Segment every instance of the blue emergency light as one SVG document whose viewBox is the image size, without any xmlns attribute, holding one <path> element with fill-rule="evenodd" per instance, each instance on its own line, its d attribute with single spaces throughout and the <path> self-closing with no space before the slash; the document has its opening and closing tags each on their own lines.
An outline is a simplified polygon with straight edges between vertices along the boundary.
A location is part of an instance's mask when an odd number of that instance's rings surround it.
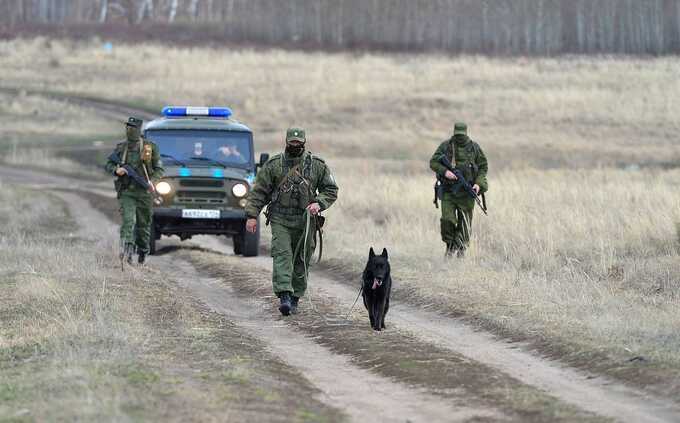
<svg viewBox="0 0 680 423">
<path fill-rule="evenodd" d="M 232 110 L 227 107 L 203 107 L 181 106 L 165 106 L 162 110 L 162 115 L 168 117 L 182 117 L 199 116 L 212 117 L 227 118 L 232 115 Z"/>
</svg>

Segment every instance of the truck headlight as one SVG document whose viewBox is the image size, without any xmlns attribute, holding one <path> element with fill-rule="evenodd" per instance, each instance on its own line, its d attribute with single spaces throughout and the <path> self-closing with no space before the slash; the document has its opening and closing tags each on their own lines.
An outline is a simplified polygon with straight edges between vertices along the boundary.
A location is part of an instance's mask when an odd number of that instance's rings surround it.
<svg viewBox="0 0 680 423">
<path fill-rule="evenodd" d="M 247 188 L 245 184 L 241 183 L 236 183 L 232 188 L 232 192 L 235 197 L 239 198 L 244 197 L 247 193 Z"/>
<path fill-rule="evenodd" d="M 166 195 L 170 193 L 172 189 L 171 185 L 168 182 L 162 181 L 156 184 L 156 190 L 159 194 L 164 195 Z"/>
</svg>

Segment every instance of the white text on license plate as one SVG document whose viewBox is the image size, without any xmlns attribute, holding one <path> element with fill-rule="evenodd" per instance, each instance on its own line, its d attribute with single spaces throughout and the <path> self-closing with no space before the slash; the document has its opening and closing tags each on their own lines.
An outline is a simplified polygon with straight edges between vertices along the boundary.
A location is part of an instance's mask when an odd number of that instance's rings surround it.
<svg viewBox="0 0 680 423">
<path fill-rule="evenodd" d="M 220 219 L 220 210 L 190 209 L 182 209 L 182 217 L 185 218 L 211 219 Z"/>
</svg>

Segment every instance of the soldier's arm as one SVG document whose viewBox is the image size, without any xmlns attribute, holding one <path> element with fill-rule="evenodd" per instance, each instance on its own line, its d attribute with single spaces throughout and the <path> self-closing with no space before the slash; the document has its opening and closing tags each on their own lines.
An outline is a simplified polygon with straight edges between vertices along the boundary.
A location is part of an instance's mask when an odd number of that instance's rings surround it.
<svg viewBox="0 0 680 423">
<path fill-rule="evenodd" d="M 271 197 L 274 187 L 272 167 L 268 161 L 257 174 L 254 186 L 247 196 L 247 203 L 245 209 L 246 214 L 248 218 L 256 218 L 264 207 L 271 201 Z"/>
<path fill-rule="evenodd" d="M 430 162 L 430 167 L 439 177 L 443 176 L 447 169 L 441 164 L 440 159 L 445 156 L 447 147 L 448 140 L 442 143 L 441 143 L 432 156 Z"/>
<path fill-rule="evenodd" d="M 319 161 L 322 166 L 322 172 L 321 179 L 317 187 L 318 193 L 315 200 L 320 206 L 322 211 L 328 209 L 337 199 L 339 189 L 330 169 L 323 161 L 319 160 Z"/>
<path fill-rule="evenodd" d="M 477 157 L 476 164 L 478 167 L 478 173 L 477 177 L 474 182 L 480 187 L 481 192 L 485 192 L 488 191 L 488 182 L 487 178 L 488 166 L 488 162 L 483 150 L 479 147 L 479 153 Z"/>
<path fill-rule="evenodd" d="M 117 163 L 109 158 L 106 163 L 104 167 L 107 173 L 115 176 L 115 172 L 118 167 L 118 163 Z M 116 148 L 113 153 L 117 154 L 119 153 L 118 148 Z"/>
<path fill-rule="evenodd" d="M 153 150 L 151 164 L 152 170 L 151 175 L 148 175 L 154 184 L 160 180 L 164 173 L 164 169 L 162 163 L 158 146 L 153 143 Z"/>
</svg>

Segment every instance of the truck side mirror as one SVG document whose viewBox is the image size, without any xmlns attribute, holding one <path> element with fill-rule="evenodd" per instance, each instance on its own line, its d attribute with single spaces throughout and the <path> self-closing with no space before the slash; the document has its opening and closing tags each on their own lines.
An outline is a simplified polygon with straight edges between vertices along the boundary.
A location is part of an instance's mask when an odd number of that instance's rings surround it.
<svg viewBox="0 0 680 423">
<path fill-rule="evenodd" d="M 258 165 L 256 166 L 261 167 L 269 160 L 269 156 L 270 157 L 268 153 L 261 153 Z"/>
</svg>

